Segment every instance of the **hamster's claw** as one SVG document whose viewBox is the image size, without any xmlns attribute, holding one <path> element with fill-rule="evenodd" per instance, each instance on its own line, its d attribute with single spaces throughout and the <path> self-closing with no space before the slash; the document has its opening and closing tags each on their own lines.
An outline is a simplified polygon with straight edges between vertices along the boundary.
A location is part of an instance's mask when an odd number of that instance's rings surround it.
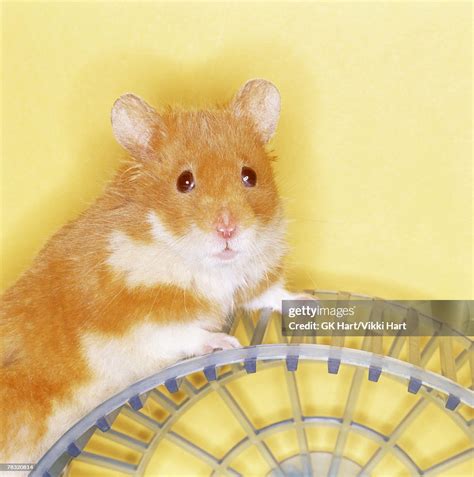
<svg viewBox="0 0 474 477">
<path fill-rule="evenodd" d="M 209 340 L 204 344 L 203 351 L 204 354 L 207 354 L 217 350 L 223 350 L 241 348 L 242 346 L 236 337 L 223 333 L 212 333 Z"/>
</svg>

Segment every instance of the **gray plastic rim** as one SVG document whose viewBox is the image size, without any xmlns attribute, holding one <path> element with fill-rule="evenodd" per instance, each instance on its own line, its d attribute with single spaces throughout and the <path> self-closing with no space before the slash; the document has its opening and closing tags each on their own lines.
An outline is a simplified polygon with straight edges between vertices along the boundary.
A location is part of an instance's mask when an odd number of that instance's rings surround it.
<svg viewBox="0 0 474 477">
<path fill-rule="evenodd" d="M 200 371 L 209 366 L 221 366 L 242 363 L 248 359 L 256 359 L 257 361 L 284 360 L 289 356 L 298 356 L 300 360 L 326 362 L 330 359 L 340 360 L 341 364 L 364 368 L 375 366 L 381 368 L 383 373 L 406 379 L 414 378 L 420 380 L 423 384 L 444 394 L 457 396 L 462 402 L 470 407 L 474 407 L 474 392 L 442 376 L 391 357 L 382 356 L 360 350 L 347 348 L 337 348 L 326 345 L 308 344 L 269 344 L 216 352 L 211 354 L 186 360 L 164 369 L 157 373 L 135 383 L 98 406 L 67 431 L 49 450 L 41 459 L 29 475 L 33 477 L 42 477 L 63 454 L 67 453 L 68 446 L 77 440 L 87 431 L 96 427 L 97 420 L 109 414 L 126 404 L 131 397 L 141 395 L 163 384 L 169 379 L 178 379 Z"/>
</svg>

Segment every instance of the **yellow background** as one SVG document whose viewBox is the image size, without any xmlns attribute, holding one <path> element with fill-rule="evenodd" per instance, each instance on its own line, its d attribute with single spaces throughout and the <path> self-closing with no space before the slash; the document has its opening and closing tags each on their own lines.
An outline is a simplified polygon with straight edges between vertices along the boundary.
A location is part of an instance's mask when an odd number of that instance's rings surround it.
<svg viewBox="0 0 474 477">
<path fill-rule="evenodd" d="M 92 202 L 113 172 L 122 153 L 110 134 L 109 111 L 116 96 L 131 90 L 157 106 L 176 102 L 192 105 L 226 101 L 247 78 L 262 77 L 272 80 L 280 89 L 283 103 L 282 116 L 273 146 L 280 158 L 276 170 L 291 222 L 289 272 L 295 286 L 348 290 L 394 298 L 472 298 L 471 52 L 471 2 L 343 3 L 142 3 L 130 2 L 30 3 L 3 3 L 2 223 L 2 287 L 12 284 L 50 234 Z"/>
</svg>

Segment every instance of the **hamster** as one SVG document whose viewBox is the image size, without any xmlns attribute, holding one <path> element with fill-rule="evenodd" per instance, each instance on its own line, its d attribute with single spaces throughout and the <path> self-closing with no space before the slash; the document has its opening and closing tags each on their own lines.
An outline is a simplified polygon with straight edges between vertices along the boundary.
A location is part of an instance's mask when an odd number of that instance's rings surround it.
<svg viewBox="0 0 474 477">
<path fill-rule="evenodd" d="M 1 341 L 0 396 L 1 427 L 0 440 L 0 461 L 6 463 L 35 463 L 61 435 L 83 416 L 105 400 L 133 383 L 183 358 L 241 346 L 236 338 L 223 333 L 227 317 L 238 307 L 280 309 L 282 299 L 290 299 L 294 296 L 285 289 L 282 277 L 282 261 L 285 254 L 285 221 L 271 166 L 273 158 L 265 147 L 276 129 L 280 111 L 280 96 L 276 87 L 268 81 L 258 79 L 247 82 L 227 105 L 208 110 L 192 111 L 169 109 L 160 113 L 134 94 L 124 94 L 113 105 L 111 116 L 113 133 L 119 144 L 128 152 L 129 158 L 106 187 L 102 196 L 87 210 L 56 233 L 41 250 L 32 265 L 2 297 L 0 328 Z"/>
</svg>

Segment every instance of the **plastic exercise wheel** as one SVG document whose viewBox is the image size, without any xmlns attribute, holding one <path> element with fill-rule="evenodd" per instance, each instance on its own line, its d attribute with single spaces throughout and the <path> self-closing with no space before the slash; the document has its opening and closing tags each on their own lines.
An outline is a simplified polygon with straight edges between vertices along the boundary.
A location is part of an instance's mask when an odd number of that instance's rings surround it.
<svg viewBox="0 0 474 477">
<path fill-rule="evenodd" d="M 428 337 L 380 336 L 348 337 L 285 337 L 281 335 L 281 317 L 266 310 L 251 315 L 238 314 L 231 330 L 247 348 L 224 351 L 180 362 L 131 386 L 99 406 L 65 433 L 42 458 L 31 475 L 37 477 L 67 475 L 71 476 L 146 475 L 314 476 L 424 475 L 472 475 L 472 423 L 474 356 L 471 338 L 461 335 L 441 336 L 442 323 L 429 315 L 399 305 L 400 320 L 410 313 L 417 313 L 432 326 L 433 334 Z M 369 298 L 345 293 L 315 292 L 321 299 L 347 301 Z"/>
</svg>

